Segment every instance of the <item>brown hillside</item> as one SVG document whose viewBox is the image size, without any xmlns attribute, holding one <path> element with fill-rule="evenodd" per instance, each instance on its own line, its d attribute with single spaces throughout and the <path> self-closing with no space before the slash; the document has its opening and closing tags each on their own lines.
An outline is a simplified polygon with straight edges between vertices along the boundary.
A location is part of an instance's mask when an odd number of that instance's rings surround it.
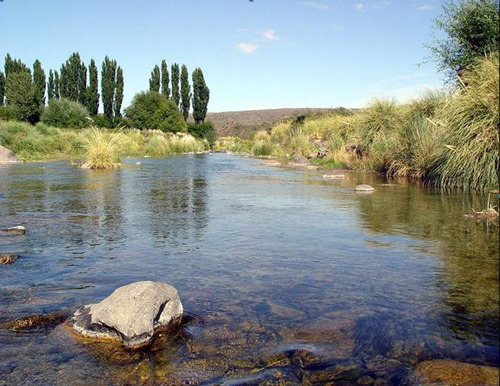
<svg viewBox="0 0 500 386">
<path fill-rule="evenodd" d="M 211 113 L 207 114 L 206 120 L 212 122 L 219 136 L 237 136 L 243 138 L 249 138 L 256 132 L 260 130 L 266 130 L 270 128 L 272 124 L 282 119 L 291 118 L 303 115 L 309 115 L 319 113 L 326 113 L 337 109 L 321 108 L 282 108 L 280 109 L 252 110 Z"/>
</svg>

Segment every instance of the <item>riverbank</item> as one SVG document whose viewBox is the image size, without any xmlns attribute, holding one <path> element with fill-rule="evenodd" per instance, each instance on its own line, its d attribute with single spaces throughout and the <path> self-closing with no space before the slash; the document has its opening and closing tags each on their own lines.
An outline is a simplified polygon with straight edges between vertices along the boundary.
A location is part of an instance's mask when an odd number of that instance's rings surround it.
<svg viewBox="0 0 500 386">
<path fill-rule="evenodd" d="M 399 105 L 393 100 L 375 100 L 367 109 L 308 116 L 300 116 L 275 123 L 269 130 L 260 131 L 249 141 L 233 137 L 220 137 L 217 146 L 238 153 L 248 151 L 257 156 L 285 156 L 292 159 L 308 159 L 312 164 L 366 171 L 374 171 L 392 177 L 404 177 L 420 180 L 430 186 L 443 188 L 481 191 L 498 190 L 499 146 L 499 91 L 498 54 L 480 61 L 475 68 L 461 78 L 462 87 L 453 93 L 442 91 L 429 92 L 405 105 Z"/>
</svg>

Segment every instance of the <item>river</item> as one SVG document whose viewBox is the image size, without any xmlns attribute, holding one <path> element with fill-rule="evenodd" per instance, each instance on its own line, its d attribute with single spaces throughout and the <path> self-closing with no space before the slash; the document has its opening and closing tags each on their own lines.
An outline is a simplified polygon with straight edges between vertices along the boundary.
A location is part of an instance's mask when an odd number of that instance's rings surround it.
<svg viewBox="0 0 500 386">
<path fill-rule="evenodd" d="M 63 310 L 72 312 L 82 305 L 98 302 L 119 286 L 142 280 L 162 281 L 177 287 L 186 312 L 182 329 L 169 336 L 157 336 L 149 348 L 136 352 L 124 351 L 119 345 L 86 341 L 74 336 L 64 324 L 16 331 L 0 328 L 0 384 L 117 384 L 121 383 L 208 384 L 293 384 L 335 381 L 349 383 L 363 378 L 400 384 L 418 362 L 444 358 L 499 367 L 499 258 L 498 223 L 465 218 L 464 213 L 485 208 L 487 197 L 437 192 L 406 181 L 388 181 L 374 175 L 346 172 L 344 180 L 323 180 L 320 171 L 302 171 L 264 166 L 261 160 L 224 154 L 201 154 L 164 158 L 123 159 L 121 168 L 109 171 L 83 170 L 64 161 L 0 166 L 0 229 L 21 224 L 27 228 L 26 235 L 0 235 L 0 253 L 17 253 L 21 257 L 11 265 L 0 266 L 0 322 Z M 370 194 L 355 193 L 354 188 L 359 183 L 372 184 L 376 190 Z"/>
</svg>

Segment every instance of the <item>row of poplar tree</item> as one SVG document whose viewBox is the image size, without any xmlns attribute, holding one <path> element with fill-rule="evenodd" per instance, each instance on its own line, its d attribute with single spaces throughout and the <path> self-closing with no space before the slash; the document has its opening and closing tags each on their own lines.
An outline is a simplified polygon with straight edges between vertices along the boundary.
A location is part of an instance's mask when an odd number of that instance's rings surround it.
<svg viewBox="0 0 500 386">
<path fill-rule="evenodd" d="M 172 64 L 169 74 L 167 61 L 162 59 L 161 66 L 155 65 L 152 71 L 149 81 L 149 88 L 150 92 L 157 92 L 172 100 L 182 114 L 185 121 L 188 118 L 192 100 L 193 114 L 194 123 L 203 123 L 207 113 L 210 92 L 205 82 L 203 73 L 201 69 L 197 67 L 193 72 L 192 79 L 193 90 L 191 94 L 191 87 L 189 83 L 189 74 L 187 68 L 184 64 L 180 67 L 177 63 Z"/>
<path fill-rule="evenodd" d="M 0 72 L 0 106 L 8 106 L 12 111 L 13 118 L 34 123 L 39 121 L 46 100 L 59 99 L 64 98 L 78 102 L 85 107 L 91 116 L 97 116 L 99 108 L 99 101 L 101 97 L 104 115 L 110 123 L 120 117 L 123 99 L 124 83 L 123 69 L 115 61 L 106 56 L 101 66 L 101 95 L 99 92 L 98 69 L 93 58 L 87 67 L 80 57 L 79 53 L 75 52 L 69 58 L 61 67 L 59 71 L 50 69 L 48 76 L 48 80 L 39 60 L 34 61 L 33 71 L 19 59 L 14 59 L 7 53 L 5 60 L 5 73 Z M 192 100 L 193 116 L 196 123 L 202 123 L 206 116 L 209 97 L 209 90 L 204 80 L 203 73 L 200 68 L 196 68 L 192 75 L 193 83 L 193 89 L 192 94 L 187 68 L 184 64 L 179 71 L 179 65 L 175 63 L 171 67 L 171 80 L 166 61 L 162 60 L 161 67 L 155 66 L 151 74 L 150 82 L 150 90 L 165 95 L 167 99 L 173 100 L 186 121 L 187 120 Z"/>
</svg>

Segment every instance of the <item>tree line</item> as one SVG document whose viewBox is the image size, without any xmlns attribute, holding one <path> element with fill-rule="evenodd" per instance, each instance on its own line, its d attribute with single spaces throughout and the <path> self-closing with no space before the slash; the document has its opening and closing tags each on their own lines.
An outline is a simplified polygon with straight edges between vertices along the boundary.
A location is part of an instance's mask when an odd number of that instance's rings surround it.
<svg viewBox="0 0 500 386">
<path fill-rule="evenodd" d="M 19 59 L 13 59 L 8 53 L 5 58 L 4 72 L 0 71 L 0 118 L 13 119 L 35 123 L 40 120 L 46 101 L 50 105 L 53 100 L 67 100 L 75 102 L 85 107 L 89 115 L 102 126 L 113 126 L 124 122 L 121 111 L 124 94 L 124 76 L 122 67 L 114 60 L 106 56 L 101 65 L 100 88 L 99 94 L 99 73 L 95 60 L 91 59 L 88 67 L 82 60 L 78 52 L 74 52 L 58 70 L 49 69 L 48 78 L 39 60 L 35 60 L 31 69 Z M 200 68 L 196 68 L 192 74 L 193 88 L 192 93 L 187 66 L 174 63 L 171 67 L 171 77 L 168 71 L 167 62 L 163 60 L 160 67 L 156 65 L 153 70 L 149 82 L 149 91 L 159 93 L 168 100 L 172 100 L 184 119 L 188 119 L 191 106 L 193 107 L 193 118 L 197 124 L 203 123 L 206 116 L 209 97 L 209 91 Z M 102 104 L 103 117 L 98 114 L 100 100 Z"/>
</svg>

